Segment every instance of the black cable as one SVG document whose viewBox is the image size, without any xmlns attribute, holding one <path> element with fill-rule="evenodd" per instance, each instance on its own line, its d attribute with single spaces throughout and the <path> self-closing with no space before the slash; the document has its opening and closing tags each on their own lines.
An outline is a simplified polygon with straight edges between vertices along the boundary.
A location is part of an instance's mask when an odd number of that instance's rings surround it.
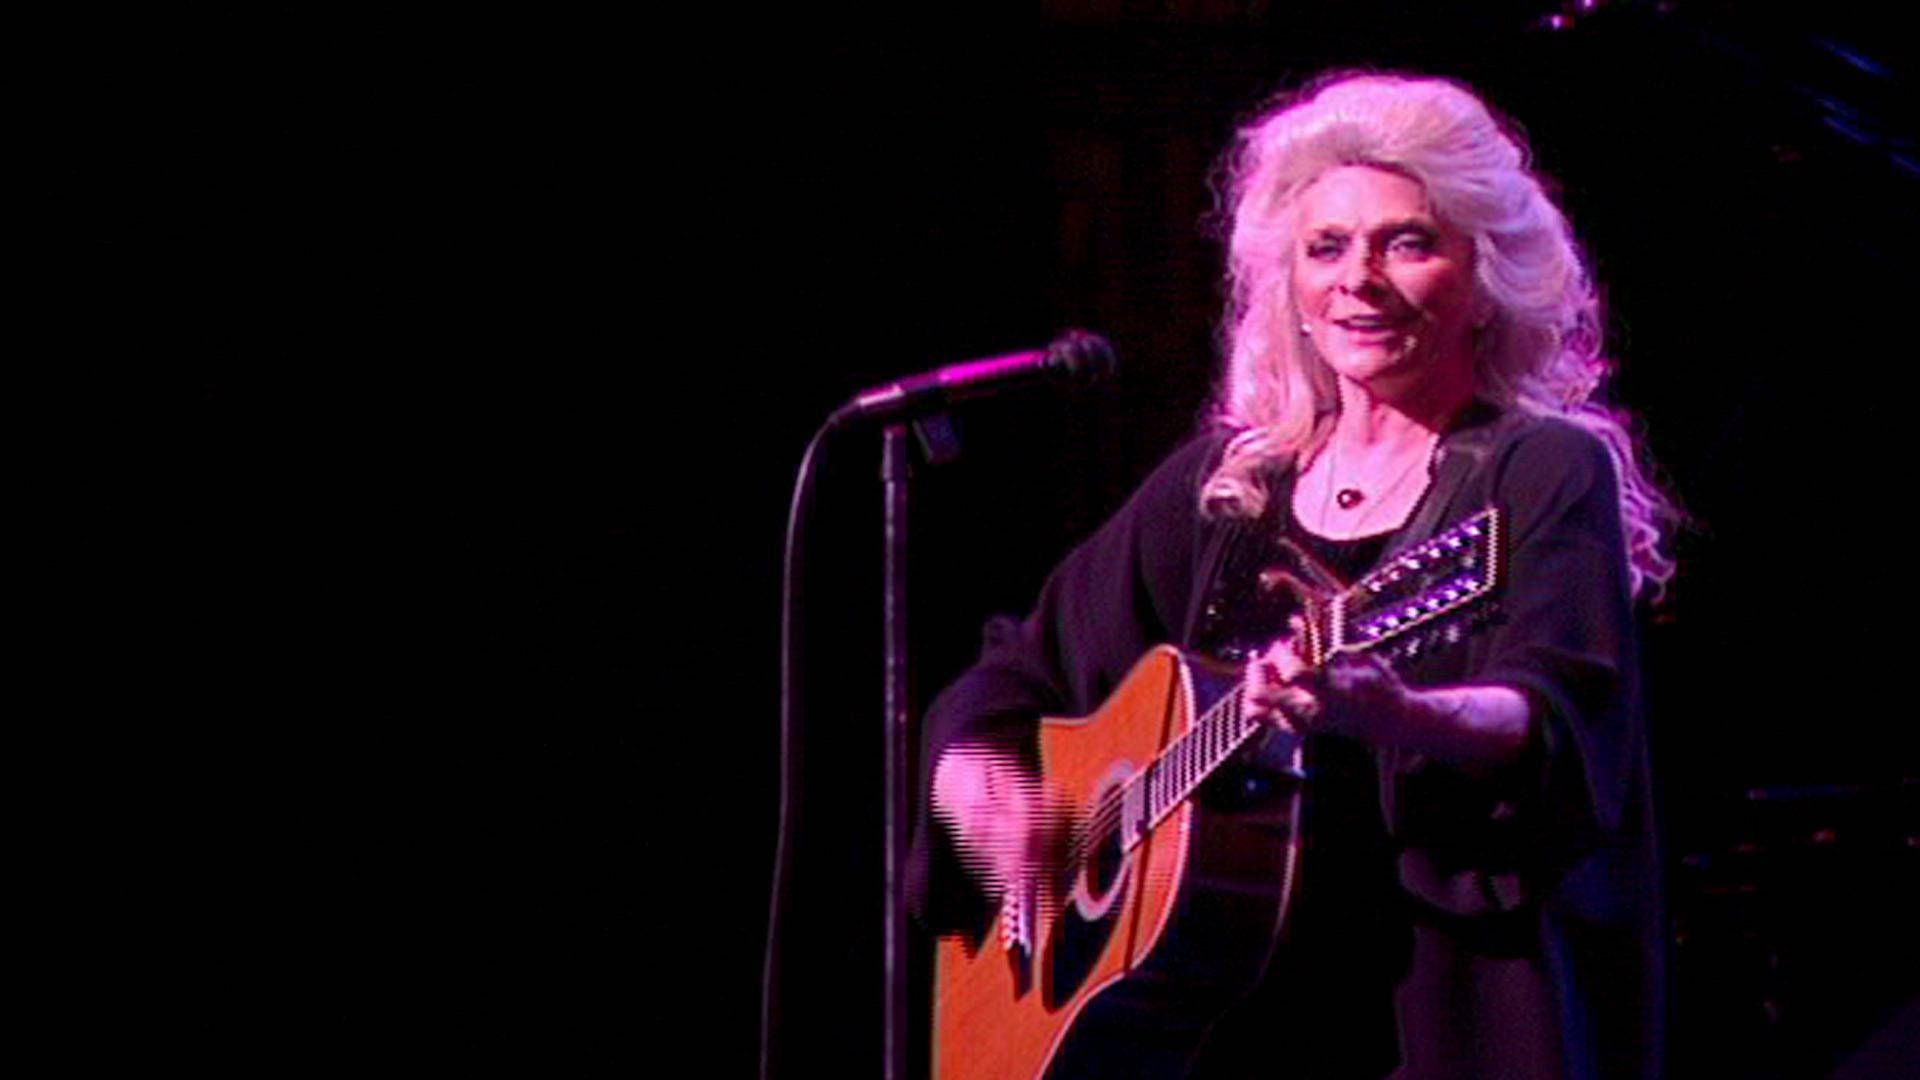
<svg viewBox="0 0 1920 1080">
<path fill-rule="evenodd" d="M 800 699 L 797 656 L 802 633 L 798 621 L 797 587 L 802 563 L 801 527 L 812 492 L 816 454 L 829 434 L 854 412 L 850 404 L 833 413 L 809 440 L 799 465 L 790 505 L 783 553 L 782 580 L 780 754 L 780 784 L 778 819 L 762 977 L 759 1077 L 770 1080 L 773 1020 L 777 1004 L 776 976 L 780 919 L 788 887 L 792 839 L 790 825 L 799 797 L 799 777 L 793 759 Z"/>
</svg>

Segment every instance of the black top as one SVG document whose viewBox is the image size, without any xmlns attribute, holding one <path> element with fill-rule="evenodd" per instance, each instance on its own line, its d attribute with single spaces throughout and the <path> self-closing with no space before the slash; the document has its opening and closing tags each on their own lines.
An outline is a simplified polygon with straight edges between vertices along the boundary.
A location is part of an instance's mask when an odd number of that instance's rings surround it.
<svg viewBox="0 0 1920 1080">
<path fill-rule="evenodd" d="M 1293 522 L 1294 534 L 1310 554 L 1345 581 L 1351 583 L 1362 578 L 1377 565 L 1388 543 L 1393 537 L 1394 530 L 1347 539 L 1337 539 L 1324 537 L 1310 531 L 1295 518 Z"/>
<path fill-rule="evenodd" d="M 1377 780 L 1371 803 L 1383 843 L 1356 845 L 1382 872 L 1355 871 L 1323 910 L 1358 911 L 1377 925 L 1355 964 L 1326 949 L 1289 969 L 1291 987 L 1347 978 L 1391 996 L 1396 1036 L 1388 1041 L 1363 1025 L 1350 1042 L 1339 1025 L 1299 1033 L 1322 1043 L 1319 1060 L 1364 1062 L 1361 1073 L 1381 1074 L 1401 1057 L 1395 1076 L 1644 1076 L 1658 1070 L 1661 941 L 1629 582 L 1612 463 L 1598 438 L 1564 421 L 1480 409 L 1467 416 L 1441 443 L 1427 500 L 1386 548 L 1397 551 L 1492 503 L 1503 509 L 1508 553 L 1496 616 L 1458 652 L 1433 654 L 1400 674 L 1414 685 L 1500 684 L 1528 694 L 1539 716 L 1537 745 L 1519 764 L 1477 775 L 1396 752 L 1367 753 Z M 1190 442 L 1162 465 L 1116 516 L 1061 564 L 1025 621 L 991 621 L 980 661 L 937 698 L 926 718 L 926 764 L 955 741 L 994 742 L 1034 759 L 1037 716 L 1090 713 L 1149 646 L 1169 640 L 1190 648 L 1241 621 L 1220 608 L 1217 588 L 1248 537 L 1271 538 L 1274 523 L 1214 523 L 1197 514 L 1199 484 L 1212 470 L 1224 439 L 1216 434 Z M 937 930 L 977 925 L 983 908 L 941 828 L 924 814 L 914 847 L 912 892 L 924 920 Z M 1283 468 L 1270 476 L 1270 507 L 1285 509 L 1293 475 Z"/>
</svg>

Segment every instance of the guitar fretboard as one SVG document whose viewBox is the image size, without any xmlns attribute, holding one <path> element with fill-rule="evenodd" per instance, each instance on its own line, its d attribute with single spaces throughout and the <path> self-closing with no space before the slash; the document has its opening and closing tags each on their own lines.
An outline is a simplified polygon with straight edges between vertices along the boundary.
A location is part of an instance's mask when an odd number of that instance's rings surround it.
<svg viewBox="0 0 1920 1080">
<path fill-rule="evenodd" d="M 1242 706 L 1245 683 L 1237 684 L 1199 718 L 1186 733 L 1170 744 L 1150 767 L 1128 781 L 1123 792 L 1124 846 L 1130 848 L 1177 807 L 1228 758 L 1263 726 L 1259 721 L 1243 715 Z"/>
<path fill-rule="evenodd" d="M 1490 506 L 1440 534 L 1400 554 L 1349 589 L 1328 599 L 1325 608 L 1327 624 L 1321 638 L 1333 653 L 1356 653 L 1387 644 L 1396 645 L 1397 655 L 1411 657 L 1436 645 L 1460 640 L 1462 628 L 1440 620 L 1488 594 L 1497 583 L 1501 541 L 1500 515 Z M 1117 790 L 1100 818 L 1118 825 L 1123 848 L 1132 849 L 1263 725 L 1242 715 L 1245 684 L 1239 682 L 1152 762 Z"/>
</svg>

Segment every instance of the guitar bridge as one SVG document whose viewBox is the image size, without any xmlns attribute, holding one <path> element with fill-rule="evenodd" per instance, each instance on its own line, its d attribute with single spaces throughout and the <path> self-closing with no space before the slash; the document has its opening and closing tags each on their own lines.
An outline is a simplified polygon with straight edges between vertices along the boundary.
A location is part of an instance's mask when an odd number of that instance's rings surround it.
<svg viewBox="0 0 1920 1080">
<path fill-rule="evenodd" d="M 1002 902 L 999 924 L 1001 946 L 1009 952 L 1019 951 L 1028 956 L 1033 955 L 1034 933 L 1034 910 L 1033 887 L 1030 881 L 1017 884 L 1008 890 Z"/>
</svg>

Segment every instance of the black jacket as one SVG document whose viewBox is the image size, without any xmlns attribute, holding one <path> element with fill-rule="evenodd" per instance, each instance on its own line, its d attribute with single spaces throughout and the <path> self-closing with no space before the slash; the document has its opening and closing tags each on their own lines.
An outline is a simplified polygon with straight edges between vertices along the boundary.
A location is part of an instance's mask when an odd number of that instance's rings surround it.
<svg viewBox="0 0 1920 1080">
<path fill-rule="evenodd" d="M 1535 703 L 1537 743 L 1519 765 L 1479 776 L 1396 752 L 1375 754 L 1386 855 L 1395 865 L 1377 880 L 1399 882 L 1392 904 L 1404 917 L 1368 928 L 1370 953 L 1396 958 L 1386 968 L 1400 1046 L 1325 1047 L 1318 1059 L 1392 1062 L 1403 1076 L 1641 1076 L 1658 1072 L 1662 940 L 1632 603 L 1612 460 L 1598 438 L 1563 420 L 1472 409 L 1441 443 L 1428 492 L 1387 553 L 1410 546 L 1491 503 L 1506 516 L 1507 571 L 1494 616 L 1462 649 L 1401 670 L 1408 681 L 1423 685 L 1498 684 L 1521 690 Z M 1195 642 L 1205 600 L 1231 549 L 1290 527 L 1291 470 L 1271 474 L 1268 518 L 1253 525 L 1209 521 L 1197 514 L 1199 485 L 1215 466 L 1224 438 L 1216 433 L 1190 441 L 1154 472 L 1119 513 L 1060 564 L 1027 619 L 990 622 L 981 659 L 935 700 L 926 717 L 926 767 L 954 742 L 997 742 L 1033 759 L 1037 717 L 1091 712 L 1152 644 Z M 914 846 L 911 890 L 923 920 L 938 931 L 978 925 L 984 909 L 939 826 L 924 811 Z M 1308 1023 L 1298 1038 L 1338 1040 L 1340 1029 Z M 1295 963 L 1282 977 L 1310 983 L 1316 974 Z M 1307 968 L 1330 962 L 1326 950 L 1306 950 Z"/>
</svg>

